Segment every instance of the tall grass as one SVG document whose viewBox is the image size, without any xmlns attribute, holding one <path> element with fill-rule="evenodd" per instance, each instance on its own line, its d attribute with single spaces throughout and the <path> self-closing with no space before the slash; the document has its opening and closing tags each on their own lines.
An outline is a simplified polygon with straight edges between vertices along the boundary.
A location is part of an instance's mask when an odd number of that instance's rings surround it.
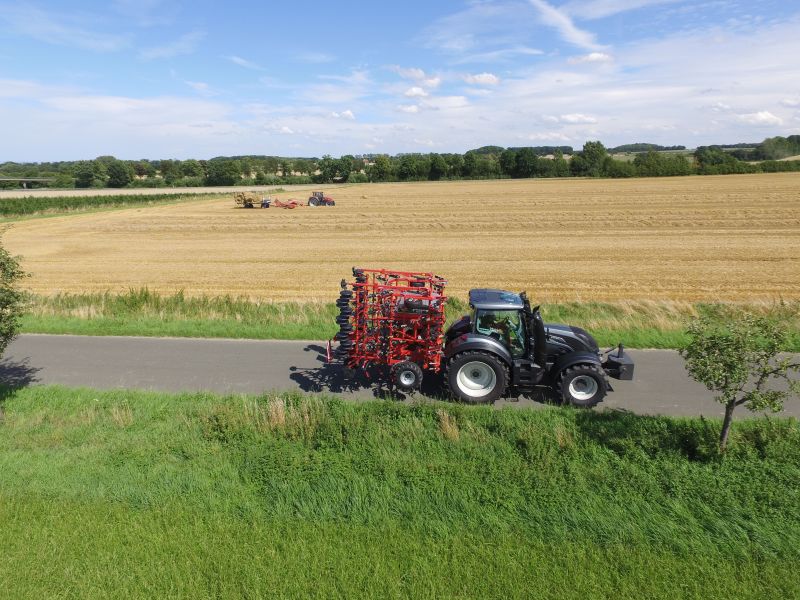
<svg viewBox="0 0 800 600">
<path fill-rule="evenodd" d="M 12 217 L 39 214 L 48 214 L 65 213 L 107 207 L 147 205 L 171 202 L 202 196 L 196 193 L 170 194 L 163 194 L 129 195 L 80 196 L 46 197 L 32 196 L 20 198 L 11 198 L 0 200 L 0 217 Z"/>
<path fill-rule="evenodd" d="M 716 454 L 717 421 L 575 411 L 559 407 L 527 412 L 435 404 L 348 403 L 332 398 L 288 394 L 251 397 L 38 388 L 7 392 L 0 434 L 0 596 L 12 598 L 71 597 L 477 597 L 750 598 L 795 597 L 800 589 L 800 491 L 800 427 L 792 419 L 736 422 L 731 450 L 723 459 Z"/>
<path fill-rule="evenodd" d="M 238 297 L 188 297 L 181 293 L 163 296 L 143 288 L 125 293 L 63 294 L 52 296 L 32 296 L 30 304 L 30 312 L 23 320 L 24 331 L 42 333 L 67 333 L 97 335 L 124 335 L 318 340 L 331 338 L 336 331 L 335 318 L 337 311 L 334 303 L 270 302 Z M 542 306 L 545 321 L 581 326 L 590 331 L 604 347 L 623 342 L 630 347 L 677 348 L 686 341 L 684 330 L 689 319 L 708 309 L 712 305 L 673 301 L 630 301 L 616 303 L 576 302 Z M 794 333 L 789 350 L 800 350 L 800 301 L 738 305 L 741 309 L 759 312 L 787 322 Z M 468 311 L 468 305 L 451 297 L 446 308 L 449 323 Z"/>
</svg>

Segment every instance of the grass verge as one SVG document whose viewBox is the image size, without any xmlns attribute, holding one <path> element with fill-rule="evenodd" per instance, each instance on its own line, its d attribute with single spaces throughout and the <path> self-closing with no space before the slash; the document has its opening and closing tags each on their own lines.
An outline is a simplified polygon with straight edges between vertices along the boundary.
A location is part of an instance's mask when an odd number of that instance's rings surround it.
<svg viewBox="0 0 800 600">
<path fill-rule="evenodd" d="M 142 288 L 125 293 L 67 294 L 32 297 L 30 311 L 22 321 L 23 332 L 36 333 L 97 335 L 119 335 L 323 340 L 331 338 L 336 331 L 335 318 L 337 311 L 334 304 L 262 302 L 233 297 L 187 297 L 180 293 L 165 297 Z M 627 346 L 642 348 L 677 348 L 686 341 L 684 330 L 688 320 L 711 305 L 671 301 L 641 301 L 616 303 L 565 303 L 542 306 L 545 321 L 569 324 L 586 328 L 597 338 L 601 346 L 611 346 L 623 341 Z M 789 351 L 800 351 L 800 302 L 784 302 L 740 305 L 742 309 L 771 315 L 788 323 L 792 331 Z M 450 298 L 447 308 L 448 318 L 451 322 L 469 309 L 463 302 Z"/>
<path fill-rule="evenodd" d="M 248 397 L 33 387 L 4 393 L 0 441 L 0 596 L 12 598 L 293 597 L 745 598 L 794 597 L 800 589 L 800 550 L 800 428 L 795 420 L 737 421 L 729 454 L 721 459 L 715 452 L 718 421 L 576 411 L 562 408 L 525 411 L 434 404 L 348 403 L 332 398 L 295 395 Z"/>
</svg>

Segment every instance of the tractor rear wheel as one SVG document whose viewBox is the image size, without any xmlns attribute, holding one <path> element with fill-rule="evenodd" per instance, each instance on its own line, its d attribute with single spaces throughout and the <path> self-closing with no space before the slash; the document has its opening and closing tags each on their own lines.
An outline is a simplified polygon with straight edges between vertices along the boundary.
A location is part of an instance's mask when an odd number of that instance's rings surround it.
<svg viewBox="0 0 800 600">
<path fill-rule="evenodd" d="M 309 198 L 308 202 L 308 206 L 313 207 L 315 207 L 319 205 L 319 199 L 313 196 Z"/>
<path fill-rule="evenodd" d="M 397 364 L 392 367 L 392 380 L 396 388 L 404 392 L 410 392 L 418 390 L 421 385 L 423 374 L 421 367 L 417 364 L 411 361 L 404 361 Z"/>
<path fill-rule="evenodd" d="M 451 392 L 455 397 L 463 402 L 471 404 L 491 403 L 504 395 L 509 379 L 508 367 L 501 359 L 490 353 L 475 351 L 467 351 L 455 355 L 448 363 L 445 377 Z"/>
<path fill-rule="evenodd" d="M 593 364 L 579 364 L 568 368 L 561 372 L 555 391 L 560 392 L 564 403 L 583 408 L 592 408 L 602 401 L 608 390 L 608 385 L 605 373 L 599 365 Z"/>
</svg>

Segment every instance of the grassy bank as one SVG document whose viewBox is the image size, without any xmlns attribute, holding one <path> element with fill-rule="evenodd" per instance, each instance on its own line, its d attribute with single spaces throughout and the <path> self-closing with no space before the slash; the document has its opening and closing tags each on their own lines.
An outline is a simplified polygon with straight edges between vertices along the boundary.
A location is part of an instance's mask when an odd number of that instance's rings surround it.
<svg viewBox="0 0 800 600">
<path fill-rule="evenodd" d="M 6 394 L 0 436 L 0 596 L 12 598 L 171 597 L 356 597 L 741 598 L 794 597 L 800 589 L 800 550 L 800 428 L 795 421 L 767 420 L 736 422 L 731 452 L 722 460 L 714 453 L 718 422 L 551 408 L 531 412 L 430 404 L 410 406 L 379 402 L 352 404 L 329 398 L 296 396 L 224 397 L 200 394 L 168 395 L 126 391 L 104 392 L 38 386 Z"/>
<path fill-rule="evenodd" d="M 23 321 L 23 331 L 33 333 L 247 338 L 254 339 L 295 339 L 318 340 L 331 338 L 336 330 L 334 304 L 261 302 L 231 297 L 186 297 L 181 293 L 163 297 L 143 289 L 121 294 L 71 294 L 32 297 L 30 311 Z M 602 347 L 623 342 L 630 347 L 675 348 L 685 341 L 684 327 L 687 321 L 709 305 L 670 301 L 642 301 L 619 303 L 565 303 L 542 306 L 545 321 L 584 327 L 595 335 Z M 800 351 L 800 302 L 778 304 L 741 305 L 743 309 L 754 310 L 789 322 L 794 333 L 789 350 Z M 465 303 L 450 298 L 447 308 L 448 318 L 451 322 L 467 310 Z"/>
</svg>

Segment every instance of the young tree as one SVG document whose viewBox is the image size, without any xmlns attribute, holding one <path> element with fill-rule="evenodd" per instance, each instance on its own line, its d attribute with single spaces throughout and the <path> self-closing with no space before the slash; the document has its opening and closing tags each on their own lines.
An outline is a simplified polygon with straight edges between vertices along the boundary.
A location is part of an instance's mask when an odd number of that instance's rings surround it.
<svg viewBox="0 0 800 600">
<path fill-rule="evenodd" d="M 24 311 L 25 299 L 24 293 L 18 288 L 18 284 L 26 275 L 20 267 L 18 258 L 11 256 L 5 248 L 0 243 L 0 357 L 4 352 L 7 346 L 17 335 L 19 328 L 21 315 Z"/>
<path fill-rule="evenodd" d="M 723 423 L 720 434 L 720 451 L 725 451 L 735 408 L 742 405 L 752 411 L 780 411 L 789 397 L 800 393 L 800 383 L 791 375 L 800 371 L 800 360 L 780 356 L 781 350 L 787 346 L 789 334 L 785 319 L 747 314 L 737 314 L 731 309 L 717 308 L 694 320 L 687 329 L 690 341 L 680 350 L 690 376 L 718 395 L 714 398 L 725 407 Z M 776 389 L 775 384 L 781 382 L 787 384 L 786 389 Z"/>
</svg>

